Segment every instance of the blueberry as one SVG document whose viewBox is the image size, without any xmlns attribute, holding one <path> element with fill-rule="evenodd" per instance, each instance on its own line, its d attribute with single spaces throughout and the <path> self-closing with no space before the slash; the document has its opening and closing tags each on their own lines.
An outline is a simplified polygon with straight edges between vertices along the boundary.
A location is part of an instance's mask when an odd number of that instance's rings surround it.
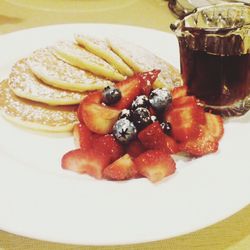
<svg viewBox="0 0 250 250">
<path fill-rule="evenodd" d="M 137 130 L 135 126 L 132 122 L 125 118 L 124 118 L 117 120 L 113 127 L 113 134 L 116 139 L 120 142 L 125 144 L 129 142 L 134 139 L 137 133 Z"/>
<path fill-rule="evenodd" d="M 149 107 L 149 101 L 147 96 L 145 95 L 139 95 L 141 96 L 137 96 L 135 100 L 132 103 L 131 108 L 134 110 L 140 107 L 147 108 Z"/>
<path fill-rule="evenodd" d="M 154 115 L 151 116 L 151 121 L 153 122 L 157 122 L 158 120 L 156 116 Z"/>
<path fill-rule="evenodd" d="M 121 94 L 120 90 L 116 88 L 111 86 L 106 86 L 108 87 L 105 87 L 102 94 L 102 98 L 103 102 L 107 105 L 111 105 L 117 103 L 121 98 Z"/>
<path fill-rule="evenodd" d="M 170 105 L 172 101 L 172 97 L 170 92 L 166 89 L 159 89 L 159 88 L 152 91 L 149 96 L 149 100 L 150 104 L 155 110 L 159 112 L 164 110 L 165 109 Z"/>
<path fill-rule="evenodd" d="M 165 134 L 170 135 L 171 135 L 172 127 L 170 123 L 168 122 L 163 122 L 160 124 L 162 129 Z"/>
<path fill-rule="evenodd" d="M 135 125 L 138 129 L 142 129 L 146 127 L 147 126 L 152 123 L 151 119 L 151 115 L 149 110 L 145 108 L 140 107 L 136 109 L 133 114 L 133 121 Z"/>
<path fill-rule="evenodd" d="M 123 109 L 119 115 L 118 119 L 126 118 L 131 121 L 133 118 L 133 112 L 131 110 L 127 109 Z"/>
</svg>

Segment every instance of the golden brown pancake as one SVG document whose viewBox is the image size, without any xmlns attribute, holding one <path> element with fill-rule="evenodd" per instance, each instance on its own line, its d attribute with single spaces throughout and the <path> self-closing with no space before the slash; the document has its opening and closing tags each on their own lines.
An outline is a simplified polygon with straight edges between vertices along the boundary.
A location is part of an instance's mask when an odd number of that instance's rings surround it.
<svg viewBox="0 0 250 250">
<path fill-rule="evenodd" d="M 71 131 L 76 123 L 77 119 L 76 110 L 77 106 L 52 106 L 36 102 L 21 98 L 15 95 L 9 86 L 7 80 L 0 83 L 0 106 L 2 115 L 8 120 L 16 124 L 32 129 L 48 131 L 59 132 Z"/>
<path fill-rule="evenodd" d="M 120 56 L 134 71 L 138 72 L 142 72 L 151 70 L 156 69 L 160 69 L 161 73 L 155 83 L 155 87 L 166 87 L 172 89 L 173 87 L 181 85 L 182 83 L 181 77 L 177 69 L 167 62 L 146 49 L 132 43 L 118 39 L 108 39 L 111 49 Z"/>
<path fill-rule="evenodd" d="M 113 66 L 115 68 L 122 74 L 128 76 L 132 76 L 133 72 L 127 64 L 116 54 L 112 51 L 107 41 L 105 40 L 99 39 L 81 34 L 75 35 L 75 39 L 79 45 L 83 46 L 87 50 L 103 59 Z"/>
<path fill-rule="evenodd" d="M 107 79 L 116 81 L 120 81 L 126 79 L 124 78 L 126 77 L 119 73 L 116 69 L 101 58 L 91 53 L 82 47 L 81 47 L 74 43 L 68 42 L 58 42 L 54 47 L 54 52 L 57 57 L 72 65 L 88 71 L 93 73 L 94 74 L 99 76 L 104 77 Z"/>
<path fill-rule="evenodd" d="M 81 92 L 102 89 L 109 85 L 113 85 L 113 83 L 103 78 L 101 78 L 91 73 L 73 66 L 57 58 L 53 53 L 50 48 L 43 48 L 35 51 L 28 59 L 28 63 L 32 72 L 40 79 L 47 84 L 61 89 Z"/>
<path fill-rule="evenodd" d="M 9 78 L 8 82 L 10 87 L 15 94 L 20 97 L 39 102 L 45 103 L 51 105 L 67 105 L 78 104 L 85 97 L 84 93 L 75 92 L 64 90 L 58 89 L 45 84 L 34 75 L 30 69 L 27 59 L 22 59 L 15 64 L 12 68 Z"/>
</svg>

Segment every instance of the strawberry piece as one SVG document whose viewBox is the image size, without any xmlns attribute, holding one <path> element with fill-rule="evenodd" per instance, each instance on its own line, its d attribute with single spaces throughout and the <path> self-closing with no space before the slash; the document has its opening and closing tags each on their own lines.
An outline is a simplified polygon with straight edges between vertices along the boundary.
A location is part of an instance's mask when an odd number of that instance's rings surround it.
<svg viewBox="0 0 250 250">
<path fill-rule="evenodd" d="M 141 131 L 138 135 L 138 137 L 141 142 L 146 149 L 158 149 L 163 151 L 166 153 L 173 154 L 178 152 L 179 151 L 178 146 L 174 139 L 169 136 L 168 136 L 163 132 L 159 122 L 154 122 Z"/>
<path fill-rule="evenodd" d="M 115 161 L 116 160 L 121 157 L 124 153 L 124 150 L 122 146 L 117 142 L 113 136 L 114 135 L 106 134 L 108 135 L 101 136 L 93 140 L 93 146 L 97 152 L 103 153 L 104 154 L 110 157 L 111 162 Z"/>
<path fill-rule="evenodd" d="M 137 74 L 140 80 L 142 93 L 140 94 L 143 94 L 147 96 L 149 95 L 152 89 L 152 86 L 161 71 L 162 70 L 158 70 L 154 69 L 154 70 L 146 72 L 138 73 Z"/>
<path fill-rule="evenodd" d="M 117 88 L 120 90 L 122 98 L 114 105 L 111 106 L 114 107 L 118 109 L 122 109 L 129 108 L 136 96 L 140 95 L 141 91 L 141 82 L 139 77 L 137 76 L 139 75 L 134 75 L 134 76 L 127 78 L 127 79 L 116 84 L 116 88 Z"/>
<path fill-rule="evenodd" d="M 185 107 L 181 108 L 173 109 L 169 112 L 166 112 L 165 117 L 165 121 L 170 122 L 172 126 L 172 134 L 175 139 L 176 140 L 181 142 L 196 138 L 197 138 L 200 132 L 200 124 L 204 124 L 205 120 L 205 114 L 202 108 L 198 107 Z"/>
<path fill-rule="evenodd" d="M 170 175 L 174 173 L 176 169 L 176 165 L 174 161 L 171 156 L 160 150 L 148 150 L 140 155 L 134 160 L 136 167 L 140 174 L 146 177 L 151 181 L 153 182 L 157 182 L 161 180 L 165 177 Z"/>
<path fill-rule="evenodd" d="M 138 140 L 134 140 L 130 143 L 129 144 L 126 149 L 126 151 L 130 156 L 134 158 L 141 154 L 141 153 L 145 151 L 145 149 L 141 142 Z"/>
<path fill-rule="evenodd" d="M 74 126 L 73 133 L 74 138 L 76 147 L 79 148 L 80 148 L 84 151 L 90 149 L 92 145 L 93 135 L 93 133 L 83 124 L 79 123 Z"/>
<path fill-rule="evenodd" d="M 187 85 L 182 85 L 184 86 L 177 87 L 173 89 L 172 94 L 172 99 L 174 99 L 180 97 L 187 96 Z"/>
<path fill-rule="evenodd" d="M 111 164 L 106 167 L 103 172 L 104 178 L 112 180 L 124 180 L 134 178 L 137 176 L 137 171 L 135 167 L 135 165 L 131 158 L 128 154 L 126 154 Z"/>
<path fill-rule="evenodd" d="M 61 165 L 63 169 L 67 169 L 81 174 L 86 173 L 98 179 L 102 179 L 102 172 L 105 167 L 109 164 L 110 160 L 111 159 L 104 154 L 100 154 L 94 150 L 82 151 L 81 149 L 77 149 L 75 150 L 70 151 L 63 156 L 61 163 Z"/>
<path fill-rule="evenodd" d="M 210 153 L 216 152 L 218 149 L 218 142 L 210 133 L 206 126 L 201 126 L 200 136 L 199 134 L 198 138 L 194 139 L 184 142 L 179 145 L 181 151 L 188 153 L 191 155 L 199 157 Z"/>
<path fill-rule="evenodd" d="M 210 113 L 205 113 L 206 123 L 206 127 L 211 135 L 217 140 L 219 141 L 222 137 L 224 133 L 223 120 L 221 116 L 212 114 Z"/>
<path fill-rule="evenodd" d="M 120 112 L 121 111 L 101 104 L 102 98 L 102 94 L 99 90 L 95 92 L 91 93 L 85 98 L 84 98 L 79 107 L 78 115 L 81 117 L 84 123 L 88 128 L 90 130 L 98 134 L 106 134 L 112 131 L 112 128 L 114 124 L 118 118 Z"/>
<path fill-rule="evenodd" d="M 193 96 L 182 96 L 184 97 L 180 97 L 173 99 L 172 103 L 172 107 L 175 108 L 192 107 L 196 107 L 197 105 L 197 101 L 195 97 Z"/>
</svg>

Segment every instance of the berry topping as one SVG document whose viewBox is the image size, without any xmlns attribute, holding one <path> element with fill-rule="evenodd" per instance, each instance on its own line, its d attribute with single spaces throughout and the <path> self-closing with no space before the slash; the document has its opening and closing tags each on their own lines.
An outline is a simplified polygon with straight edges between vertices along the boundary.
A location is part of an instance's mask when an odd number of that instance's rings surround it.
<svg viewBox="0 0 250 250">
<path fill-rule="evenodd" d="M 127 109 L 123 109 L 120 114 L 118 118 L 119 119 L 125 118 L 131 121 L 133 118 L 133 112 L 131 110 Z"/>
<path fill-rule="evenodd" d="M 154 115 L 151 116 L 151 121 L 153 122 L 157 122 L 158 120 L 156 116 Z"/>
<path fill-rule="evenodd" d="M 70 151 L 63 156 L 61 163 L 62 169 L 66 169 L 82 174 L 86 173 L 98 179 L 102 179 L 102 173 L 104 168 L 109 165 L 110 161 L 110 157 L 106 154 L 101 153 L 96 151 L 97 150 L 92 149 L 85 151 L 84 151 L 80 149 L 78 149 Z"/>
<path fill-rule="evenodd" d="M 135 100 L 132 103 L 131 108 L 134 110 L 140 107 L 147 108 L 149 107 L 149 101 L 147 96 L 145 95 L 139 95 L 141 96 L 137 96 Z"/>
<path fill-rule="evenodd" d="M 112 107 L 114 107 L 118 109 L 122 109 L 129 108 L 136 97 L 141 94 L 141 83 L 139 77 L 140 76 L 135 75 L 131 77 L 130 77 L 123 81 L 119 82 L 116 84 L 116 88 L 117 88 L 120 90 L 122 98 Z"/>
<path fill-rule="evenodd" d="M 167 108 L 171 104 L 172 100 L 172 97 L 170 93 L 167 89 L 159 89 L 159 88 L 152 91 L 149 96 L 149 101 L 152 107 L 157 111 L 162 111 Z"/>
<path fill-rule="evenodd" d="M 174 139 L 167 135 L 163 132 L 159 122 L 154 122 L 138 133 L 138 138 L 143 145 L 146 149 L 156 149 L 164 151 L 165 153 L 172 154 L 176 153 L 179 151 L 178 144 L 176 143 Z"/>
<path fill-rule="evenodd" d="M 119 89 L 109 86 L 107 86 L 103 91 L 102 96 L 103 102 L 107 105 L 111 105 L 117 103 L 121 98 L 121 93 Z"/>
<path fill-rule="evenodd" d="M 172 127 L 170 123 L 168 122 L 163 122 L 160 124 L 163 131 L 166 135 L 171 135 Z"/>
<path fill-rule="evenodd" d="M 176 169 L 176 165 L 174 161 L 171 156 L 160 150 L 148 150 L 137 157 L 135 160 L 136 167 L 140 174 L 148 178 L 150 181 L 155 182 L 161 181 L 164 177 L 168 176 L 174 173 Z"/>
<path fill-rule="evenodd" d="M 138 76 L 140 79 L 142 93 L 148 96 L 150 93 L 152 89 L 152 86 L 156 79 L 157 79 L 160 72 L 160 70 L 156 70 L 156 69 L 151 71 L 140 73 L 138 73 Z"/>
<path fill-rule="evenodd" d="M 182 85 L 184 86 L 177 87 L 173 89 L 172 93 L 172 97 L 173 99 L 181 97 L 187 96 L 187 85 Z"/>
<path fill-rule="evenodd" d="M 83 99 L 78 109 L 78 115 L 90 131 L 91 131 L 98 134 L 106 134 L 111 132 L 113 126 L 119 115 L 120 111 L 114 108 L 101 104 L 102 98 L 102 93 L 99 91 L 97 91 L 92 93 L 88 94 L 88 96 Z"/>
<path fill-rule="evenodd" d="M 113 127 L 113 134 L 118 141 L 122 143 L 127 143 L 136 137 L 137 130 L 135 126 L 132 122 L 125 118 L 122 118 L 115 123 Z"/>
<path fill-rule="evenodd" d="M 130 155 L 126 154 L 120 158 L 115 161 L 104 169 L 103 174 L 106 179 L 113 180 L 124 180 L 134 178 L 137 176 L 137 171 L 134 163 Z"/>
<path fill-rule="evenodd" d="M 133 120 L 135 125 L 138 129 L 142 129 L 146 127 L 147 126 L 152 123 L 151 119 L 151 115 L 149 110 L 145 108 L 139 107 L 141 108 L 138 108 L 134 111 L 133 116 Z"/>
</svg>

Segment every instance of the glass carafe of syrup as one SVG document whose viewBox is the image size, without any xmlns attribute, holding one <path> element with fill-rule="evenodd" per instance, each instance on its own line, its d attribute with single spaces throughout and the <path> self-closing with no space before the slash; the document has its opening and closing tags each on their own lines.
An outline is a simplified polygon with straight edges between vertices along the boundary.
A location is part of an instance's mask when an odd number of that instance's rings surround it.
<svg viewBox="0 0 250 250">
<path fill-rule="evenodd" d="M 188 85 L 188 91 L 190 95 L 194 95 L 204 102 L 205 106 L 215 112 L 227 116 L 241 115 L 247 112 L 250 108 L 250 6 L 243 3 L 226 3 L 199 8 L 192 13 L 180 20 L 174 25 L 171 26 L 177 36 L 180 50 L 180 56 L 181 72 L 184 84 Z"/>
</svg>

